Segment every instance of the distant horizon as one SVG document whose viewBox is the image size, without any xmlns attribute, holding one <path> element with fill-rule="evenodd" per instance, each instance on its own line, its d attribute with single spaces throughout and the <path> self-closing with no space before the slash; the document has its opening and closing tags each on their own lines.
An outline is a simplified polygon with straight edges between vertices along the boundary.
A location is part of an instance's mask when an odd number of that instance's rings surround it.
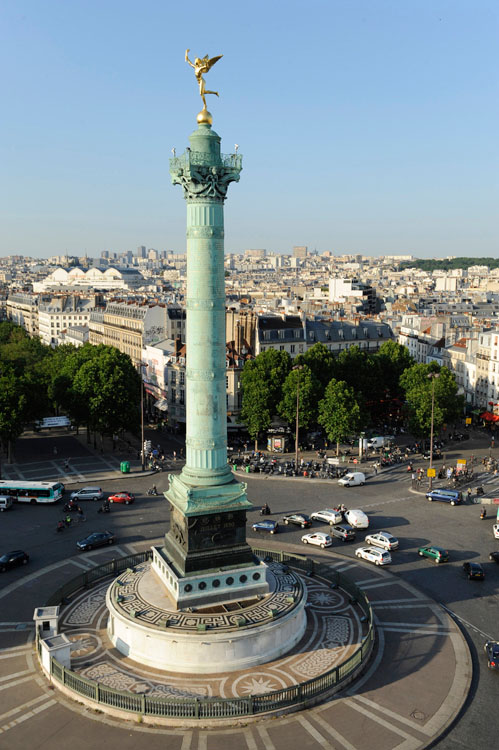
<svg viewBox="0 0 499 750">
<path fill-rule="evenodd" d="M 184 151 L 202 105 L 193 71 L 184 60 L 187 46 L 191 55 L 224 55 L 207 75 L 208 86 L 221 94 L 207 99 L 224 154 L 234 152 L 236 141 L 244 164 L 240 182 L 230 186 L 225 212 L 225 245 L 231 253 L 262 247 L 287 256 L 296 244 L 343 254 L 371 256 L 406 254 L 422 259 L 452 256 L 493 257 L 499 255 L 497 210 L 499 155 L 496 143 L 499 130 L 498 62 L 499 4 L 494 0 L 441 0 L 433 2 L 377 0 L 288 0 L 284 14 L 280 5 L 257 0 L 249 5 L 227 0 L 192 6 L 145 0 L 139 6 L 131 0 L 71 0 L 3 0 L 2 9 L 3 43 L 0 48 L 6 113 L 0 121 L 0 159 L 3 175 L 0 192 L 0 256 L 100 255 L 102 249 L 136 247 L 147 236 L 151 247 L 169 247 L 185 253 L 185 203 L 181 189 L 170 184 L 169 158 Z"/>
</svg>

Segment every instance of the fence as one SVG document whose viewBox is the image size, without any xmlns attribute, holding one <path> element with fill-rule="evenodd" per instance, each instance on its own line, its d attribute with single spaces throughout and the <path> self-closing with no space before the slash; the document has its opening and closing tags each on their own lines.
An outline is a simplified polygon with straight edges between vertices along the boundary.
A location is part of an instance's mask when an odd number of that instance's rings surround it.
<svg viewBox="0 0 499 750">
<path fill-rule="evenodd" d="M 114 689 L 84 677 L 64 667 L 52 658 L 50 664 L 50 677 L 78 695 L 91 700 L 102 706 L 150 717 L 174 719 L 225 719 L 248 716 L 277 711 L 315 699 L 339 686 L 344 682 L 369 659 L 375 639 L 371 606 L 367 597 L 347 576 L 309 558 L 280 551 L 253 548 L 254 553 L 265 560 L 279 562 L 301 571 L 310 576 L 317 575 L 348 593 L 352 603 L 357 603 L 361 608 L 368 630 L 360 646 L 345 662 L 317 677 L 293 686 L 261 695 L 252 695 L 240 698 L 174 698 L 132 693 L 128 691 Z M 112 561 L 84 573 L 56 591 L 47 603 L 47 606 L 61 603 L 67 596 L 97 580 L 120 572 L 152 557 L 152 553 L 148 551 Z M 40 655 L 41 646 L 37 636 L 37 648 Z"/>
</svg>

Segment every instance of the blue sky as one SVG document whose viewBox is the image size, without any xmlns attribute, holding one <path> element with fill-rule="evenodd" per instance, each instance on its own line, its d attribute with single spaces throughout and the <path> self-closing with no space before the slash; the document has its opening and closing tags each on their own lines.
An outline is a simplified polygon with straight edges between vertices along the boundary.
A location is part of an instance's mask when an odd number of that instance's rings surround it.
<svg viewBox="0 0 499 750">
<path fill-rule="evenodd" d="M 3 115 L 0 119 L 0 256 L 18 253 L 40 257 L 67 252 L 97 256 L 103 250 L 120 252 L 140 245 L 183 252 L 185 248 L 185 208 L 181 188 L 171 186 L 168 170 L 171 147 L 184 151 L 201 105 L 193 72 L 183 60 L 186 46 L 193 56 L 224 54 L 205 80 L 220 96 L 207 99 L 226 154 L 238 143 L 244 158 L 240 184 L 231 185 L 225 211 L 227 251 L 239 252 L 252 247 L 288 253 L 294 244 L 341 253 L 494 256 L 498 253 L 499 5 L 496 0 L 339 0 L 296 2 L 213 0 L 209 3 L 114 0 L 1 0 L 0 17 Z"/>
</svg>

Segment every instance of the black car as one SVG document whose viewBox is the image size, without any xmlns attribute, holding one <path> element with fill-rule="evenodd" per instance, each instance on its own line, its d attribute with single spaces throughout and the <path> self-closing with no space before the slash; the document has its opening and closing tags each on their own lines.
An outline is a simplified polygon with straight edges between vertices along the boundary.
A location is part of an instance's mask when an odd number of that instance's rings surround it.
<svg viewBox="0 0 499 750">
<path fill-rule="evenodd" d="M 102 532 L 95 532 L 83 539 L 77 542 L 78 549 L 83 551 L 106 545 L 114 544 L 115 538 L 114 534 L 108 531 Z"/>
<path fill-rule="evenodd" d="M 473 562 L 464 562 L 462 568 L 464 573 L 468 578 L 470 580 L 484 580 L 484 571 L 481 564 Z"/>
<path fill-rule="evenodd" d="M 495 641 L 487 641 L 484 647 L 485 652 L 487 656 L 488 663 L 488 667 L 492 669 L 499 669 L 499 643 Z"/>
<path fill-rule="evenodd" d="M 4 572 L 9 569 L 20 565 L 24 565 L 28 563 L 29 559 L 29 555 L 21 550 L 15 550 L 5 554 L 0 557 L 0 572 Z"/>
<path fill-rule="evenodd" d="M 489 554 L 489 559 L 497 564 L 499 564 L 499 551 L 494 551 Z"/>
<path fill-rule="evenodd" d="M 332 537 L 340 538 L 343 542 L 349 541 L 353 541 L 356 535 L 353 527 L 348 524 L 339 524 L 331 527 L 329 533 Z"/>
<path fill-rule="evenodd" d="M 290 524 L 294 524 L 299 526 L 302 528 L 308 528 L 312 526 L 312 522 L 309 516 L 305 514 L 300 513 L 298 514 L 291 514 L 283 516 L 283 521 L 286 525 Z"/>
</svg>

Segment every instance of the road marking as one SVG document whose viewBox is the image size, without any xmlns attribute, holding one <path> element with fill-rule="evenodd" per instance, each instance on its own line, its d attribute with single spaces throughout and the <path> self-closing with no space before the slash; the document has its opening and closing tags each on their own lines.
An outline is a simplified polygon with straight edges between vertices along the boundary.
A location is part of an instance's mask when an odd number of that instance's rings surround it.
<svg viewBox="0 0 499 750">
<path fill-rule="evenodd" d="M 402 737 L 407 741 L 411 741 L 407 746 L 407 748 L 412 747 L 420 747 L 421 742 L 406 732 L 392 724 L 379 717 L 375 714 L 369 711 L 363 705 L 356 705 L 355 700 L 348 701 L 348 705 L 362 714 L 363 716 L 371 719 L 390 731 Z"/>
<path fill-rule="evenodd" d="M 386 581 L 374 583 L 357 583 L 358 586 L 364 589 L 368 589 L 369 590 L 373 589 L 392 585 L 396 585 L 399 581 L 388 579 Z"/>
<path fill-rule="evenodd" d="M 82 560 L 71 559 L 68 562 L 86 571 L 93 567 L 95 566 L 91 563 L 86 562 Z"/>
<path fill-rule="evenodd" d="M 24 652 L 31 650 L 31 646 L 28 642 L 27 644 L 20 646 L 11 647 L 0 649 L 0 654 L 5 654 L 20 655 Z"/>
<path fill-rule="evenodd" d="M 0 660 L 9 659 L 9 658 L 26 656 L 25 655 L 30 652 L 30 648 L 26 649 L 27 650 L 6 654 L 4 654 L 0 655 Z"/>
<path fill-rule="evenodd" d="M 451 631 L 437 630 L 426 630 L 422 628 L 419 628 L 416 630 L 412 628 L 383 627 L 384 632 L 403 633 L 408 633 L 414 635 L 417 633 L 419 635 L 447 636 L 451 636 L 455 634 Z"/>
<path fill-rule="evenodd" d="M 402 598 L 398 599 L 377 600 L 372 602 L 373 607 L 375 604 L 377 607 L 384 606 L 388 607 L 393 604 L 397 606 L 401 604 L 410 603 L 411 605 L 416 607 L 421 606 L 429 606 L 434 604 L 434 601 L 427 599 Z"/>
<path fill-rule="evenodd" d="M 307 719 L 300 715 L 297 715 L 297 720 L 304 728 L 318 743 L 320 745 L 327 748 L 330 748 L 330 743 L 323 735 L 319 733 Z"/>
<path fill-rule="evenodd" d="M 198 736 L 198 750 L 207 750 L 207 733 L 205 732 L 200 732 Z"/>
<path fill-rule="evenodd" d="M 364 579 L 360 581 L 356 581 L 356 585 L 360 587 L 370 583 L 376 583 L 380 582 L 380 576 L 375 576 L 377 577 L 373 577 L 366 579 Z"/>
<path fill-rule="evenodd" d="M 50 699 L 45 703 L 36 707 L 14 720 L 0 727 L 0 734 L 11 729 L 17 725 L 21 723 L 52 706 L 56 704 L 56 699 Z"/>
<path fill-rule="evenodd" d="M 25 709 L 29 708 L 37 703 L 48 699 L 46 694 L 41 694 L 41 695 L 17 707 L 16 707 L 5 713 L 0 715 L 0 721 L 3 721 L 8 718 Z"/>
<path fill-rule="evenodd" d="M 358 563 L 357 562 L 353 562 L 353 563 L 342 565 L 336 568 L 336 570 L 340 572 L 344 572 L 344 571 L 354 567 L 358 567 Z"/>
<path fill-rule="evenodd" d="M 266 750 L 276 750 L 275 746 L 271 740 L 269 735 L 266 729 L 262 726 L 258 726 L 257 729 L 262 739 L 264 746 Z"/>
<path fill-rule="evenodd" d="M 313 714 L 314 721 L 316 721 L 327 733 L 331 735 L 335 741 L 343 746 L 347 750 L 359 750 L 347 740 L 343 736 L 327 723 L 327 721 L 317 714 Z M 345 705 L 349 705 L 347 701 Z"/>
<path fill-rule="evenodd" d="M 0 593 L 0 598 L 5 597 L 13 591 L 18 589 L 20 585 L 24 586 L 28 582 L 36 579 L 40 577 L 53 570 L 60 569 L 61 567 L 61 561 L 47 566 L 40 570 L 28 575 L 24 577 L 19 581 L 13 583 L 5 587 Z"/>
<path fill-rule="evenodd" d="M 183 736 L 182 742 L 180 750 L 190 750 L 193 733 L 191 732 L 186 732 Z"/>
<path fill-rule="evenodd" d="M 441 623 L 419 623 L 409 622 L 387 621 L 382 621 L 378 620 L 378 625 L 386 629 L 392 627 L 404 627 L 416 630 L 427 628 L 432 628 L 437 629 L 442 628 Z M 446 632 L 450 629 L 445 628 Z"/>
<path fill-rule="evenodd" d="M 20 677 L 27 674 L 31 674 L 34 670 L 26 669 L 28 670 L 24 670 L 1 677 L 0 678 L 0 682 L 5 682 L 14 678 L 19 677 Z"/>
<path fill-rule="evenodd" d="M 251 732 L 251 730 L 247 729 L 246 728 L 243 732 L 244 737 L 246 741 L 248 748 L 248 750 L 257 750 L 257 745 L 255 740 Z M 183 750 L 183 748 L 180 749 Z"/>
<path fill-rule="evenodd" d="M 474 625 L 458 615 L 441 603 L 440 606 L 454 618 L 473 630 L 483 636 L 489 640 L 494 640 L 494 636 L 489 635 Z"/>
<path fill-rule="evenodd" d="M 0 685 L 0 691 L 2 690 L 9 689 L 18 685 L 32 680 L 33 671 L 31 670 L 27 670 L 31 673 L 27 676 L 4 685 Z"/>
<path fill-rule="evenodd" d="M 433 735 L 433 732 L 428 730 L 424 725 L 421 725 L 397 713 L 392 711 L 384 706 L 382 706 L 361 695 L 356 695 L 351 699 L 358 701 L 367 705 L 380 712 L 381 714 L 386 715 L 409 727 L 429 736 Z"/>
</svg>

